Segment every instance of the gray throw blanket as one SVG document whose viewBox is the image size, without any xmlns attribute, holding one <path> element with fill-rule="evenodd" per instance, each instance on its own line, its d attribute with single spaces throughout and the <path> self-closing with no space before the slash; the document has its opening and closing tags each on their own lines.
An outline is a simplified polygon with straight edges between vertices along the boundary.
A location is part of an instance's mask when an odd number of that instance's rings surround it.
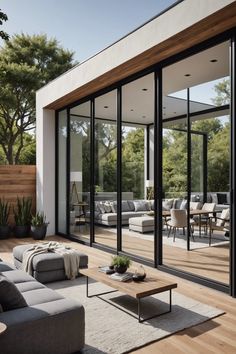
<svg viewBox="0 0 236 354">
<path fill-rule="evenodd" d="M 68 279 L 73 279 L 78 276 L 79 270 L 80 256 L 77 251 L 61 243 L 50 241 L 51 242 L 46 242 L 34 245 L 24 252 L 23 257 L 23 270 L 33 276 L 33 260 L 34 256 L 44 253 L 53 252 L 59 254 L 63 257 L 64 261 L 65 274 Z"/>
</svg>

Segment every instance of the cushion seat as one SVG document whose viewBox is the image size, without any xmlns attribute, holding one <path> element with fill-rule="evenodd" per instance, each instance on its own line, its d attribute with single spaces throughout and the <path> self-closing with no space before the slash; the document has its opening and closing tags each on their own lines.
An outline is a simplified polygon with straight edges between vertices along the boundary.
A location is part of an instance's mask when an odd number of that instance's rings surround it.
<svg viewBox="0 0 236 354">
<path fill-rule="evenodd" d="M 133 217 L 129 219 L 129 230 L 136 231 L 140 232 L 141 233 L 154 231 L 154 217 L 150 216 L 141 216 L 139 217 Z"/>
<path fill-rule="evenodd" d="M 37 280 L 42 283 L 57 281 L 66 279 L 64 268 L 64 260 L 62 255 L 56 253 L 50 252 L 48 253 L 44 253 L 36 255 L 33 258 L 32 264 L 33 272 L 33 277 Z M 23 253 L 33 245 L 29 244 L 27 245 L 22 245 L 16 246 L 13 250 L 14 263 L 17 269 L 22 269 Z M 88 256 L 83 253 L 78 251 L 80 258 L 80 268 L 87 268 L 88 264 Z M 27 275 L 26 273 L 22 272 L 22 273 Z"/>
</svg>

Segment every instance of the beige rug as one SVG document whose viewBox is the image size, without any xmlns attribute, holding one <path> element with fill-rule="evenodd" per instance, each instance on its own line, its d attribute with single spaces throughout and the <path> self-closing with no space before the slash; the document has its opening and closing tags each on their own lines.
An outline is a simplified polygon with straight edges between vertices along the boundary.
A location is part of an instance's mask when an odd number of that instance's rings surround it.
<svg viewBox="0 0 236 354">
<path fill-rule="evenodd" d="M 85 277 L 81 277 L 73 281 L 63 281 L 49 284 L 50 288 L 54 289 L 64 296 L 78 300 L 85 306 L 86 326 L 86 345 L 84 353 L 89 354 L 101 354 L 105 353 L 114 354 L 119 354 L 128 352 L 151 342 L 159 340 L 179 331 L 201 323 L 225 313 L 219 309 L 206 305 L 184 296 L 175 291 L 172 292 L 173 298 L 172 312 L 140 324 L 134 318 L 96 297 L 90 298 L 86 298 L 86 292 Z M 169 298 L 169 292 L 150 297 L 143 300 L 143 308 L 145 315 L 150 315 L 158 311 L 162 312 L 167 310 Z M 123 307 L 132 313 L 136 313 L 137 309 L 137 305 L 136 300 L 117 292 L 117 293 L 102 296 Z M 106 286 L 92 281 L 89 287 L 89 293 L 102 292 L 111 289 Z"/>
</svg>

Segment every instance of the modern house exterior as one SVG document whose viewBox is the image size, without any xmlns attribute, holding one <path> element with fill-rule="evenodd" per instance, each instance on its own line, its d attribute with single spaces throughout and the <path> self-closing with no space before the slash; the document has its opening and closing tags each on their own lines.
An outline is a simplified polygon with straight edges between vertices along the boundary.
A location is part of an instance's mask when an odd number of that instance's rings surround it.
<svg viewBox="0 0 236 354">
<path fill-rule="evenodd" d="M 107 48 L 68 71 L 39 90 L 36 97 L 37 123 L 37 209 L 45 211 L 49 223 L 48 234 L 59 234 L 114 253 L 125 253 L 142 262 L 166 271 L 223 291 L 236 297 L 235 186 L 235 150 L 236 44 L 236 2 L 231 0 L 184 0 L 177 3 Z M 225 239 L 218 239 L 214 245 L 204 246 L 200 255 L 191 235 L 191 202 L 211 203 L 215 205 L 214 212 L 218 215 L 225 209 L 229 210 L 228 228 L 222 228 Z M 171 208 L 178 209 L 185 200 L 187 217 L 185 246 L 173 247 L 165 235 L 165 211 L 171 199 Z M 201 219 L 195 218 L 195 231 L 199 225 L 199 244 L 204 244 L 201 232 Z M 191 267 L 191 259 L 198 260 L 198 269 Z"/>
</svg>

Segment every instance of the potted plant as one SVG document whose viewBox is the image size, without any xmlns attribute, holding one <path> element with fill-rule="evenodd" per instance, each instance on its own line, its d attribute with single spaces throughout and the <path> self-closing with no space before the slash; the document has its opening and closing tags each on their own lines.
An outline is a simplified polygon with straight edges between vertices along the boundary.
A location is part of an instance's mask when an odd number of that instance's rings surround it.
<svg viewBox="0 0 236 354">
<path fill-rule="evenodd" d="M 31 231 L 32 237 L 36 240 L 41 240 L 45 238 L 47 230 L 48 222 L 46 222 L 46 217 L 44 213 L 42 212 L 38 212 L 32 217 L 31 222 Z"/>
<path fill-rule="evenodd" d="M 10 234 L 11 229 L 8 223 L 9 215 L 10 211 L 10 207 L 8 203 L 1 199 L 0 200 L 0 239 L 2 239 L 7 238 Z"/>
<path fill-rule="evenodd" d="M 24 198 L 17 198 L 17 209 L 14 208 L 14 213 L 15 223 L 14 232 L 16 237 L 20 238 L 29 236 L 31 220 L 31 216 L 32 200 L 31 198 L 26 198 L 22 197 Z"/>
<path fill-rule="evenodd" d="M 120 273 L 120 274 L 125 273 L 130 266 L 131 264 L 131 260 L 126 256 L 114 256 L 112 259 L 112 265 L 114 268 L 115 272 Z"/>
</svg>

